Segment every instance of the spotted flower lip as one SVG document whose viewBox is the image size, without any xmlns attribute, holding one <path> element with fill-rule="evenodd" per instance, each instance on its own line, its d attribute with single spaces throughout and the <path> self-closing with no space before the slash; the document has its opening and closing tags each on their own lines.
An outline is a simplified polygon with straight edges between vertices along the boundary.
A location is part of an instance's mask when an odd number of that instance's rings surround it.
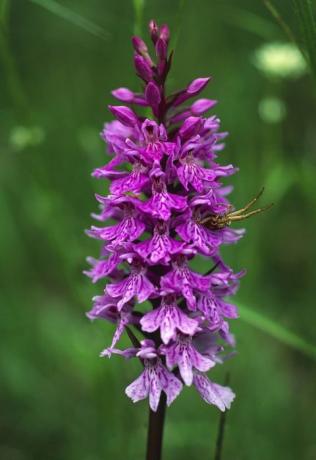
<svg viewBox="0 0 316 460">
<path fill-rule="evenodd" d="M 162 298 L 160 307 L 154 309 L 143 316 L 140 321 L 142 329 L 147 332 L 153 332 L 160 328 L 161 339 L 164 344 L 168 344 L 171 339 L 175 337 L 177 331 L 194 337 L 195 332 L 199 329 L 199 322 L 193 318 L 192 318 L 186 313 L 176 304 L 175 297 L 171 296 L 167 296 Z"/>
<path fill-rule="evenodd" d="M 143 39 L 136 36 L 132 38 L 134 67 L 142 82 L 143 92 L 136 92 L 123 86 L 111 91 L 118 103 L 107 106 L 115 119 L 105 124 L 101 134 L 112 158 L 104 165 L 97 167 L 92 174 L 96 179 L 109 181 L 108 194 L 96 194 L 100 214 L 91 215 L 99 222 L 86 232 L 89 236 L 102 242 L 100 258 L 88 257 L 90 268 L 84 272 L 95 283 L 103 284 L 103 293 L 94 297 L 92 309 L 87 313 L 88 318 L 108 321 L 115 327 L 112 341 L 101 353 L 102 357 L 121 356 L 127 359 L 137 359 L 142 365 L 142 372 L 126 389 L 126 395 L 134 402 L 148 398 L 151 410 L 156 411 L 163 391 L 169 406 L 175 400 L 185 386 L 193 386 L 204 401 L 224 411 L 229 408 L 235 396 L 231 389 L 213 382 L 206 373 L 224 362 L 227 347 L 235 347 L 235 339 L 229 328 L 230 321 L 238 317 L 238 310 L 227 298 L 236 293 L 243 272 L 235 272 L 223 262 L 220 251 L 223 245 L 235 244 L 245 232 L 224 226 L 208 228 L 202 222 L 209 216 L 224 218 L 232 208 L 228 198 L 232 186 L 222 183 L 238 170 L 234 165 L 221 165 L 218 160 L 224 147 L 223 141 L 228 133 L 220 131 L 220 120 L 212 111 L 218 101 L 200 96 L 212 77 L 196 78 L 179 91 L 169 95 L 165 92 L 167 78 L 172 62 L 172 55 L 169 51 L 170 32 L 168 27 L 150 20 L 149 29 L 154 48 L 154 58 Z M 120 338 L 126 329 L 133 340 L 133 347 L 119 349 Z M 205 275 L 196 268 L 199 256 L 208 262 L 209 270 Z M 146 118 L 138 113 L 139 108 L 146 111 Z"/>
</svg>

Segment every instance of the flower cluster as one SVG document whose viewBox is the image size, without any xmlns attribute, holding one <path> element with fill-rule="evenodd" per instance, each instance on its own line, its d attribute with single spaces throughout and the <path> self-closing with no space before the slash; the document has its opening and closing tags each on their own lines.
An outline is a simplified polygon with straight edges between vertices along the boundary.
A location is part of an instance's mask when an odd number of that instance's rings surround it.
<svg viewBox="0 0 316 460">
<path fill-rule="evenodd" d="M 95 282 L 106 277 L 104 295 L 93 298 L 93 309 L 87 314 L 90 319 L 102 318 L 115 324 L 116 328 L 111 345 L 102 352 L 102 357 L 117 353 L 127 358 L 136 357 L 141 361 L 143 368 L 141 375 L 126 388 L 126 394 L 135 402 L 149 397 L 151 410 L 157 410 L 161 392 L 165 392 L 168 405 L 179 395 L 184 385 L 193 385 L 207 403 L 216 405 L 222 412 L 229 407 L 235 395 L 230 388 L 221 386 L 209 380 L 206 372 L 223 361 L 222 353 L 225 345 L 234 346 L 234 339 L 229 330 L 228 320 L 238 317 L 237 308 L 225 299 L 236 292 L 241 274 L 233 272 L 222 260 L 219 253 L 221 245 L 235 243 L 243 234 L 243 230 L 233 230 L 224 225 L 217 227 L 204 224 L 209 216 L 224 216 L 232 209 L 227 196 L 232 188 L 222 185 L 221 180 L 237 171 L 232 165 L 222 166 L 217 163 L 217 153 L 223 149 L 222 141 L 227 133 L 219 132 L 220 120 L 214 115 L 209 117 L 204 114 L 215 105 L 217 101 L 203 98 L 188 102 L 205 88 L 211 78 L 196 78 L 186 88 L 167 97 L 165 93 L 165 81 L 171 65 L 172 53 L 168 54 L 169 31 L 166 25 L 159 26 L 152 20 L 149 27 L 156 57 L 155 63 L 151 58 L 147 46 L 141 38 L 133 37 L 135 70 L 143 83 L 144 93 L 136 93 L 126 88 L 119 88 L 111 94 L 126 105 L 112 105 L 108 107 L 117 120 L 106 124 L 101 135 L 113 157 L 110 162 L 94 171 L 92 176 L 110 181 L 108 196 L 96 195 L 101 212 L 93 218 L 108 224 L 92 226 L 87 234 L 102 241 L 101 259 L 88 258 L 91 269 L 85 273 Z M 203 274 L 193 271 L 191 262 L 197 255 L 211 260 L 209 273 Z M 133 347 L 123 350 L 117 349 L 117 343 L 126 328 L 130 334 L 135 331 Z M 153 112 L 152 119 L 136 114 L 135 106 L 140 106 L 143 113 Z"/>
</svg>

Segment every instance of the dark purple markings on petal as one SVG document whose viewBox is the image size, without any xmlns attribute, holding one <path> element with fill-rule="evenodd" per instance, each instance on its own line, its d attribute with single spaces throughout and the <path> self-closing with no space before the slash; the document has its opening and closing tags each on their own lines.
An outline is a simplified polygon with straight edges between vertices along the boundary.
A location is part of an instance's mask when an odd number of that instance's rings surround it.
<svg viewBox="0 0 316 460">
<path fill-rule="evenodd" d="M 87 260 L 90 265 L 92 265 L 92 268 L 83 272 L 86 275 L 91 278 L 93 283 L 96 283 L 100 279 L 106 277 L 114 271 L 117 267 L 120 262 L 119 255 L 115 253 L 110 255 L 108 259 L 104 260 L 98 260 L 88 256 Z"/>
<path fill-rule="evenodd" d="M 180 181 L 186 190 L 189 190 L 189 184 L 198 192 L 203 192 L 205 188 L 205 182 L 213 183 L 216 178 L 216 172 L 213 170 L 204 168 L 198 164 L 196 159 L 189 154 L 182 162 L 182 164 L 178 167 L 177 172 Z"/>
<path fill-rule="evenodd" d="M 161 288 L 164 294 L 169 293 L 176 292 L 181 292 L 185 298 L 187 302 L 189 309 L 194 311 L 196 308 L 196 292 L 203 292 L 207 291 L 210 287 L 211 281 L 210 277 L 201 275 L 190 270 L 185 264 L 181 265 L 175 264 L 172 270 L 165 275 L 161 279 Z"/>
<path fill-rule="evenodd" d="M 119 310 L 128 302 L 136 296 L 139 303 L 141 303 L 148 299 L 150 295 L 155 292 L 155 288 L 142 272 L 137 273 L 133 273 L 125 279 L 114 284 L 108 284 L 106 287 L 106 291 L 110 296 L 115 298 L 120 297 L 120 299 L 117 305 Z"/>
<path fill-rule="evenodd" d="M 115 180 L 111 183 L 110 188 L 111 193 L 121 195 L 127 192 L 140 193 L 143 189 L 149 182 L 148 174 L 145 174 L 146 168 L 137 167 L 130 174 L 126 174 L 125 177 L 120 178 Z"/>
<path fill-rule="evenodd" d="M 145 230 L 145 224 L 136 218 L 132 217 L 127 217 L 118 224 L 111 226 L 102 228 L 93 226 L 87 232 L 88 235 L 92 237 L 106 241 L 114 241 L 117 243 L 125 241 L 133 241 L 139 237 Z"/>
<path fill-rule="evenodd" d="M 149 391 L 149 404 L 151 409 L 155 412 L 157 410 L 159 402 L 162 389 L 160 370 L 157 365 L 157 367 L 149 369 L 150 388 Z"/>
<path fill-rule="evenodd" d="M 146 260 L 151 264 L 156 264 L 159 262 L 163 264 L 167 264 L 170 260 L 171 256 L 182 251 L 184 243 L 173 239 L 166 233 L 160 234 L 156 229 L 153 237 L 149 240 L 138 243 L 133 246 L 135 251 L 145 260 Z"/>
<path fill-rule="evenodd" d="M 215 361 L 211 360 L 209 357 L 203 356 L 200 352 L 196 350 L 192 343 L 191 337 L 178 335 L 176 341 L 170 345 L 163 348 L 168 368 L 171 369 L 177 365 L 184 383 L 189 386 L 192 384 L 193 378 L 193 369 L 196 369 L 200 371 L 207 371 L 215 365 Z"/>
<path fill-rule="evenodd" d="M 225 387 L 214 383 L 209 380 L 206 376 L 196 372 L 193 379 L 193 383 L 203 399 L 205 401 L 210 404 L 217 406 L 221 411 L 225 411 L 225 410 L 230 408 L 231 404 L 235 397 L 235 395 L 229 387 Z"/>
<path fill-rule="evenodd" d="M 143 330 L 149 332 L 153 332 L 160 328 L 161 338 L 166 345 L 175 334 L 177 330 L 185 334 L 193 335 L 198 328 L 198 321 L 189 317 L 174 303 L 169 304 L 162 300 L 162 305 L 152 311 L 145 314 L 140 322 Z"/>
<path fill-rule="evenodd" d="M 131 398 L 134 403 L 141 400 L 146 399 L 149 393 L 150 384 L 147 369 L 145 369 L 140 376 L 127 387 L 125 391 L 126 395 Z"/>
<path fill-rule="evenodd" d="M 107 295 L 101 296 L 95 296 L 93 299 L 93 308 L 86 314 L 89 319 L 93 320 L 97 318 L 102 318 L 107 320 L 111 322 L 116 322 L 118 313 L 117 306 L 117 300 Z"/>
<path fill-rule="evenodd" d="M 167 396 L 167 405 L 170 406 L 171 404 L 177 397 L 180 393 L 183 387 L 183 386 L 180 380 L 171 373 L 168 373 L 168 381 L 166 387 L 164 387 L 164 390 Z"/>
<path fill-rule="evenodd" d="M 139 207 L 143 212 L 151 214 L 153 217 L 164 220 L 168 220 L 170 218 L 172 210 L 176 210 L 180 211 L 184 210 L 187 204 L 187 198 L 182 196 L 177 195 L 165 192 L 158 193 L 154 192 L 151 198 L 145 203 L 140 205 Z"/>
<path fill-rule="evenodd" d="M 207 228 L 191 219 L 184 223 L 176 227 L 176 231 L 179 236 L 186 242 L 192 244 L 194 248 L 197 248 L 202 254 L 210 256 L 216 253 L 221 243 L 221 237 L 220 233 L 209 230 Z"/>
</svg>

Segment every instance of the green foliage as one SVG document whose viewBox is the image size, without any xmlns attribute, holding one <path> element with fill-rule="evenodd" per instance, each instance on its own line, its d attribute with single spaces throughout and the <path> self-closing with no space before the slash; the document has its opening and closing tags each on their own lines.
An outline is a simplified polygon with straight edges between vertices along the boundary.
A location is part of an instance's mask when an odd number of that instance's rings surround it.
<svg viewBox="0 0 316 460">
<path fill-rule="evenodd" d="M 104 40 L 107 40 L 109 37 L 108 33 L 101 27 L 67 7 L 61 4 L 54 0 L 28 0 L 31 2 L 40 6 L 48 11 L 70 23 L 75 25 L 81 28 L 87 32 L 95 36 Z"/>
<path fill-rule="evenodd" d="M 268 318 L 264 315 L 258 312 L 248 308 L 243 305 L 238 304 L 238 306 L 241 318 L 243 320 L 247 323 L 259 329 L 265 333 L 273 337 L 278 340 L 284 344 L 313 358 L 316 359 L 316 346 L 312 345 L 307 342 L 301 337 L 288 330 L 281 325 L 280 322 L 275 321 Z"/>
<path fill-rule="evenodd" d="M 145 0 L 133 0 L 134 11 L 135 13 L 134 30 L 134 34 L 137 35 L 141 35 L 143 27 L 143 13 L 145 5 Z"/>
<path fill-rule="evenodd" d="M 316 77 L 316 26 L 314 14 L 313 9 L 314 5 L 312 4 L 311 0 L 292 0 L 296 17 L 301 29 L 304 45 L 307 51 L 310 64 L 312 70 Z"/>
</svg>

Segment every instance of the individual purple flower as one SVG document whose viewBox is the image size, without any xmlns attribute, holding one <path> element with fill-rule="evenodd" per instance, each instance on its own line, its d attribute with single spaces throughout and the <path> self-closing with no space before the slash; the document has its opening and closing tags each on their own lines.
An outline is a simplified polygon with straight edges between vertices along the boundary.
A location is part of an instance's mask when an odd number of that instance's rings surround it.
<svg viewBox="0 0 316 460">
<path fill-rule="evenodd" d="M 138 264 L 130 269 L 132 269 L 131 274 L 122 280 L 116 283 L 112 284 L 107 284 L 106 289 L 107 293 L 112 297 L 119 298 L 117 305 L 119 310 L 128 302 L 136 296 L 139 303 L 141 303 L 148 299 L 155 291 L 155 287 L 149 280 L 146 276 L 146 268 Z"/>
<path fill-rule="evenodd" d="M 149 397 L 149 403 L 152 410 L 156 411 L 159 403 L 161 392 L 164 391 L 167 397 L 167 405 L 169 406 L 180 393 L 183 385 L 179 379 L 172 373 L 168 371 L 161 361 L 153 346 L 146 347 L 148 348 L 136 354 L 144 360 L 144 370 L 140 376 L 126 388 L 125 393 L 135 402 Z"/>
<path fill-rule="evenodd" d="M 119 263 L 119 256 L 117 252 L 111 253 L 107 259 L 103 259 L 99 260 L 92 257 L 88 257 L 87 260 L 92 267 L 90 270 L 85 270 L 83 273 L 90 277 L 93 283 L 96 283 L 100 279 L 106 277 L 115 271 L 117 271 L 117 266 Z"/>
<path fill-rule="evenodd" d="M 184 249 L 185 243 L 181 242 L 170 237 L 168 226 L 165 221 L 158 221 L 154 229 L 152 238 L 133 245 L 134 250 L 145 260 L 146 260 L 151 264 L 156 264 L 159 262 L 164 264 L 168 263 L 173 255 L 179 253 Z"/>
<path fill-rule="evenodd" d="M 185 210 L 187 203 L 187 198 L 167 191 L 167 185 L 162 177 L 154 177 L 152 184 L 152 197 L 148 200 L 138 206 L 140 210 L 151 215 L 154 218 L 165 220 L 168 220 L 171 216 L 173 210 L 180 211 Z"/>
<path fill-rule="evenodd" d="M 91 311 L 87 313 L 87 317 L 92 320 L 99 318 L 104 319 L 108 321 L 116 324 L 115 330 L 110 347 L 107 348 L 101 352 L 101 356 L 105 356 L 110 357 L 113 351 L 115 346 L 119 340 L 124 331 L 126 326 L 130 324 L 138 324 L 138 320 L 137 316 L 133 314 L 133 307 L 132 303 L 128 303 L 124 305 L 122 309 L 118 309 L 117 304 L 117 299 L 114 299 L 109 296 L 105 295 L 104 296 L 94 297 L 94 306 Z"/>
<path fill-rule="evenodd" d="M 122 195 L 128 192 L 136 194 L 140 193 L 149 182 L 148 172 L 148 168 L 140 162 L 134 162 L 132 170 L 130 173 L 124 173 L 124 176 L 118 177 L 120 178 L 113 177 L 113 180 L 110 186 L 110 191 L 115 195 Z"/>
<path fill-rule="evenodd" d="M 211 231 L 201 224 L 202 219 L 200 215 L 199 209 L 193 208 L 190 212 L 183 216 L 182 221 L 176 228 L 177 234 L 187 243 L 191 243 L 191 247 L 193 247 L 198 250 L 201 254 L 210 256 L 217 252 L 220 245 L 222 241 L 221 232 L 217 231 Z"/>
<path fill-rule="evenodd" d="M 160 329 L 161 340 L 164 344 L 168 344 L 170 340 L 174 337 L 177 331 L 193 336 L 198 329 L 198 321 L 190 317 L 177 304 L 174 296 L 167 296 L 162 298 L 160 307 L 152 310 L 144 315 L 140 321 L 141 326 L 143 331 L 149 332 L 153 332 Z"/>
<path fill-rule="evenodd" d="M 216 362 L 207 357 L 202 355 L 194 346 L 192 342 L 192 336 L 188 335 L 178 334 L 174 343 L 173 343 L 168 346 L 162 346 L 163 353 L 165 354 L 167 367 L 171 370 L 176 366 L 178 366 L 181 376 L 185 384 L 189 386 L 193 383 L 193 370 L 196 369 L 202 372 L 206 372 L 211 368 L 215 366 Z"/>
<path fill-rule="evenodd" d="M 184 384 L 189 386 L 193 384 L 206 402 L 215 405 L 222 411 L 229 408 L 234 396 L 232 390 L 212 382 L 207 376 L 208 371 L 231 355 L 235 340 L 230 330 L 230 321 L 238 317 L 237 308 L 227 299 L 236 293 L 243 272 L 235 273 L 222 261 L 221 252 L 222 245 L 236 243 L 244 234 L 243 230 L 229 228 L 234 212 L 228 197 L 233 188 L 225 181 L 238 170 L 235 166 L 222 164 L 219 160 L 227 133 L 220 131 L 220 119 L 211 112 L 218 101 L 202 97 L 196 98 L 210 81 L 210 77 L 196 78 L 183 89 L 170 95 L 166 95 L 166 81 L 172 62 L 172 55 L 169 51 L 170 33 L 167 25 L 158 26 L 154 20 L 149 23 L 150 36 L 153 43 L 154 57 L 145 42 L 138 36 L 132 38 L 135 70 L 142 81 L 143 91 L 139 93 L 125 87 L 119 87 L 111 93 L 122 105 L 109 105 L 109 109 L 116 119 L 105 124 L 101 137 L 107 145 L 111 159 L 104 165 L 96 168 L 92 174 L 96 178 L 108 181 L 109 194 L 96 195 L 100 213 L 91 215 L 101 223 L 87 231 L 88 235 L 102 241 L 100 258 L 87 258 L 91 267 L 84 272 L 94 282 L 105 280 L 104 293 L 93 298 L 93 306 L 87 315 L 90 319 L 103 319 L 115 325 L 112 342 L 101 352 L 101 357 L 115 355 L 138 359 L 143 367 L 141 375 L 126 388 L 126 393 L 134 402 L 147 398 L 152 411 L 160 410 L 161 394 L 165 393 L 168 406 L 180 393 Z M 125 330 L 134 346 L 121 349 L 118 344 Z M 208 266 L 207 273 L 200 273 L 196 268 L 197 257 L 204 258 Z M 136 111 L 140 107 L 146 107 L 146 117 Z"/>
<path fill-rule="evenodd" d="M 204 168 L 199 164 L 200 162 L 194 157 L 192 153 L 188 153 L 183 159 L 180 159 L 180 165 L 177 170 L 178 177 L 181 183 L 188 192 L 189 188 L 189 183 L 196 191 L 201 192 L 204 190 L 204 186 L 205 182 L 213 182 L 216 177 L 216 171 Z"/>
<path fill-rule="evenodd" d="M 238 313 L 237 308 L 235 305 L 229 303 L 220 297 L 215 295 L 212 295 L 210 291 L 206 293 L 200 293 L 197 303 L 197 309 L 202 313 L 204 317 L 208 322 L 208 328 L 211 330 L 216 330 L 220 329 L 223 323 L 224 318 L 235 319 L 238 317 Z"/>
<path fill-rule="evenodd" d="M 117 203 L 122 210 L 122 216 L 121 221 L 117 224 L 110 226 L 99 228 L 101 227 L 92 226 L 90 230 L 87 232 L 89 236 L 106 241 L 110 241 L 118 243 L 125 241 L 134 241 L 140 236 L 141 236 L 145 229 L 145 225 L 139 218 L 139 214 L 136 208 L 134 207 L 132 199 L 125 198 L 123 202 Z M 102 201 L 102 196 L 97 198 Z"/>
<path fill-rule="evenodd" d="M 195 310 L 196 306 L 196 292 L 206 292 L 210 287 L 210 278 L 208 277 L 192 271 L 188 266 L 185 257 L 182 255 L 177 257 L 173 264 L 173 268 L 165 275 L 161 279 L 161 289 L 164 294 L 171 293 L 181 293 L 188 303 L 188 309 Z"/>
</svg>

